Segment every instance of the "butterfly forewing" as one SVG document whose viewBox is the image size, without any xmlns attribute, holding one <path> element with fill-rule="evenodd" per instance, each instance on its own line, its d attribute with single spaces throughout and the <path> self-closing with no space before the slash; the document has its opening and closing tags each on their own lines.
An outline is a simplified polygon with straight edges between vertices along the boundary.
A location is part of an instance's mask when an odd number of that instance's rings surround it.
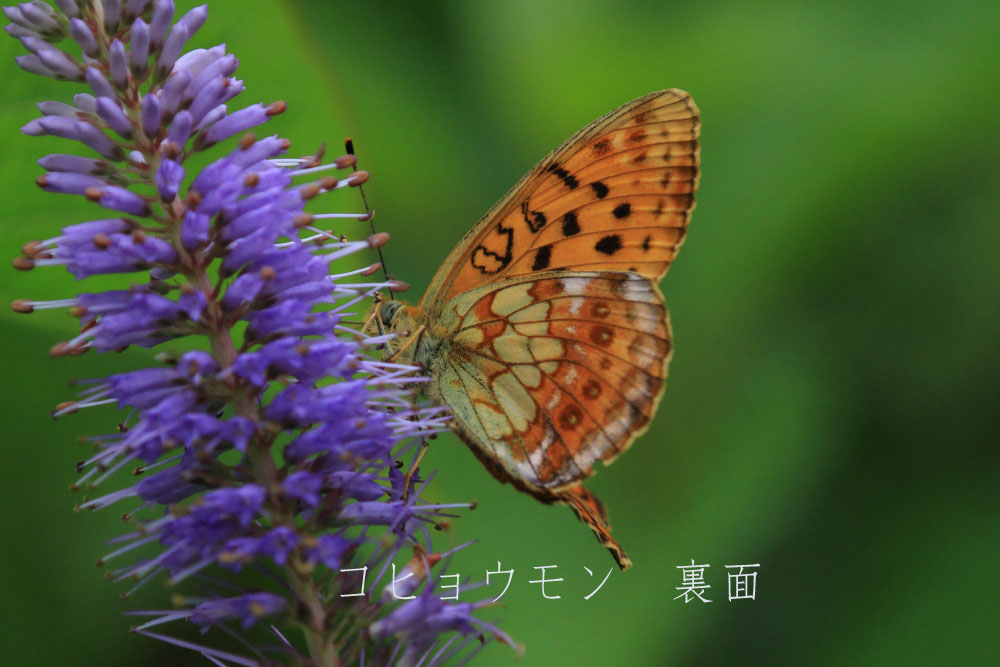
<svg viewBox="0 0 1000 667">
<path fill-rule="evenodd" d="M 669 89 L 639 98 L 595 121 L 545 158 L 472 229 L 438 271 L 421 304 L 433 314 L 447 301 L 471 289 L 519 275 L 552 269 L 633 271 L 645 277 L 659 279 L 670 265 L 687 227 L 698 178 L 698 112 L 689 94 Z"/>
</svg>

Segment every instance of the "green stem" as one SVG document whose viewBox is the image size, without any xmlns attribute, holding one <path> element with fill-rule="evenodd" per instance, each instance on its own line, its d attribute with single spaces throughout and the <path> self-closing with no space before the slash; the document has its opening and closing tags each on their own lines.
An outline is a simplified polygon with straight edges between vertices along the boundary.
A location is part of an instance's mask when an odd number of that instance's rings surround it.
<svg viewBox="0 0 1000 667">
<path fill-rule="evenodd" d="M 289 584 L 298 601 L 308 614 L 308 619 L 300 621 L 312 662 L 316 667 L 340 667 L 340 662 L 332 635 L 326 631 L 326 609 L 311 577 L 301 572 L 301 564 L 295 558 L 285 569 Z M 213 356 L 221 369 L 231 366 L 238 356 L 229 327 L 224 324 L 220 306 L 213 293 L 213 288 L 207 272 L 198 263 L 190 278 L 205 295 L 210 307 L 206 314 L 209 325 L 209 337 Z M 271 439 L 267 437 L 254 437 L 248 445 L 247 456 L 255 479 L 269 490 L 277 482 L 278 472 L 270 451 Z M 233 407 L 236 415 L 258 422 L 259 414 L 253 400 L 245 389 L 234 392 Z M 294 525 L 294 517 L 289 515 L 279 507 L 273 507 L 272 517 L 275 524 Z"/>
<path fill-rule="evenodd" d="M 291 587 L 296 596 L 308 611 L 310 618 L 309 622 L 301 624 L 313 663 L 318 667 L 339 667 L 341 663 L 337 652 L 337 648 L 333 640 L 333 634 L 326 631 L 326 612 L 314 583 L 308 575 L 303 576 L 297 571 L 294 563 L 284 567 Z"/>
</svg>

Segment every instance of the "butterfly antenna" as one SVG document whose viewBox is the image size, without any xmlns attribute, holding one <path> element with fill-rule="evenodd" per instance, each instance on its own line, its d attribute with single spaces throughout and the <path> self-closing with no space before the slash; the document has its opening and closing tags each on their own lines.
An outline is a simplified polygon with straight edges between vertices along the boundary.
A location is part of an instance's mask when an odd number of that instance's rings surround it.
<svg viewBox="0 0 1000 667">
<path fill-rule="evenodd" d="M 374 235 L 376 231 L 373 219 L 374 211 L 371 209 L 364 191 L 363 185 L 359 185 L 358 188 L 360 192 L 365 211 L 366 219 L 369 221 L 371 233 Z M 352 168 L 353 172 L 358 172 L 357 162 L 357 158 L 354 147 L 353 141 L 349 136 L 345 140 L 345 150 L 347 154 L 356 157 Z M 381 246 L 376 248 L 383 271 L 385 282 L 389 283 L 390 280 L 382 252 Z M 391 289 L 387 287 L 390 298 L 394 298 L 394 294 Z"/>
</svg>

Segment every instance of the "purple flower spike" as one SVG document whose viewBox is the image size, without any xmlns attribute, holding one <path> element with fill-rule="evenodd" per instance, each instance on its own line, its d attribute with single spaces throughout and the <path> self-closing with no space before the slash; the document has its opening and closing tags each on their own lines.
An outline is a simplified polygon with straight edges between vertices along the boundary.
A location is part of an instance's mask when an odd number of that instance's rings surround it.
<svg viewBox="0 0 1000 667">
<path fill-rule="evenodd" d="M 145 612 L 136 632 L 195 650 L 218 664 L 436 664 L 446 652 L 428 653 L 446 632 L 463 636 L 457 649 L 481 636 L 507 637 L 473 615 L 484 604 L 441 600 L 436 589 L 447 560 L 433 551 L 430 528 L 465 504 L 430 504 L 421 496 L 426 482 L 397 468 L 397 460 L 411 460 L 420 439 L 444 430 L 449 414 L 439 407 L 412 403 L 420 369 L 386 361 L 376 348 L 386 340 L 357 328 L 358 303 L 390 285 L 365 278 L 373 272 L 339 268 L 339 260 L 377 244 L 317 231 L 305 206 L 320 206 L 350 176 L 329 175 L 356 163 L 352 154 L 321 165 L 319 158 L 290 158 L 287 139 L 249 134 L 285 111 L 285 103 L 237 105 L 244 83 L 234 77 L 240 61 L 222 45 L 183 52 L 185 44 L 207 19 L 206 6 L 194 7 L 173 24 L 174 0 L 58 0 L 62 15 L 40 0 L 3 9 L 27 53 L 17 60 L 22 69 L 51 78 L 85 81 L 90 92 L 77 91 L 71 102 L 44 101 L 21 129 L 28 136 L 48 135 L 81 143 L 97 154 L 58 153 L 40 158 L 37 184 L 46 191 L 83 196 L 110 211 L 109 217 L 66 225 L 43 240 L 27 242 L 16 268 L 63 267 L 79 280 L 122 273 L 118 289 L 86 292 L 55 301 L 15 300 L 15 312 L 66 306 L 79 324 L 78 332 L 51 347 L 51 357 L 158 347 L 151 366 L 85 382 L 77 400 L 58 404 L 52 415 L 62 418 L 87 407 L 118 411 L 107 419 L 114 433 L 92 438 L 92 455 L 78 466 L 83 510 L 125 505 L 130 531 L 112 540 L 103 562 L 115 562 L 110 579 L 135 582 L 126 596 L 151 580 L 167 578 L 186 602 L 167 612 Z M 225 632 L 251 653 L 248 657 L 159 633 L 166 624 L 182 619 L 200 626 L 207 640 Z M 408 577 L 398 589 L 407 601 L 386 593 L 391 564 L 401 558 Z M 69 31 L 76 45 L 66 54 L 52 44 Z M 225 139 L 232 143 L 227 151 L 199 155 Z M 122 470 L 134 470 L 132 481 L 105 489 L 123 479 Z M 268 627 L 281 641 L 269 641 Z"/>
</svg>

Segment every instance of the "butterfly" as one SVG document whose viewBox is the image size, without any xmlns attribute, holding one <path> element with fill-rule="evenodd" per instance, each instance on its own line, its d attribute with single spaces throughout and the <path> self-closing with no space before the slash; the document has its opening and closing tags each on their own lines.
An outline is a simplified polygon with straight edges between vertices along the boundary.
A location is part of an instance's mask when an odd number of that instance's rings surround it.
<svg viewBox="0 0 1000 667">
<path fill-rule="evenodd" d="M 431 398 L 452 408 L 452 428 L 494 476 L 545 503 L 567 504 L 592 530 L 623 570 L 632 562 L 612 536 L 605 506 L 582 485 L 598 461 L 608 465 L 648 428 L 662 394 L 672 346 L 668 313 L 658 285 L 685 238 L 699 178 L 699 111 L 687 92 L 671 88 L 636 98 L 586 126 L 545 157 L 478 221 L 446 258 L 416 307 L 392 299 L 376 304 L 372 317 L 379 330 L 398 334 L 392 345 L 397 361 L 418 364 L 431 379 L 427 391 Z"/>
</svg>

